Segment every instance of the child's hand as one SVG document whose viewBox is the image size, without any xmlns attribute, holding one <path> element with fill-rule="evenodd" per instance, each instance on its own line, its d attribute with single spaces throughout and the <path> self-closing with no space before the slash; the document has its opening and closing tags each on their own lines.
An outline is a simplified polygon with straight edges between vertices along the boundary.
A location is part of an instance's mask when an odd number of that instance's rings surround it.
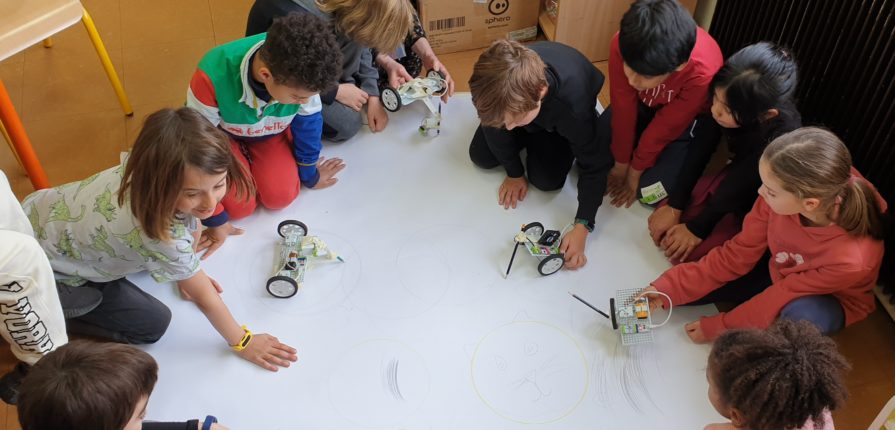
<svg viewBox="0 0 895 430">
<path fill-rule="evenodd" d="M 585 253 L 585 249 L 588 232 L 584 225 L 580 224 L 576 224 L 563 238 L 560 245 L 560 251 L 564 254 L 565 260 L 564 268 L 568 269 L 576 269 L 582 267 L 586 264 L 587 260 Z"/>
<path fill-rule="evenodd" d="M 222 425 L 217 423 L 213 423 L 210 427 L 211 430 L 229 430 L 228 428 Z"/>
<path fill-rule="evenodd" d="M 616 162 L 610 171 L 607 178 L 607 187 L 605 193 L 610 196 L 614 196 L 623 188 L 626 177 L 627 176 L 628 164 L 623 164 Z"/>
<path fill-rule="evenodd" d="M 368 102 L 369 95 L 364 91 L 351 83 L 343 83 L 338 86 L 336 97 L 336 101 L 358 112 L 360 111 L 364 104 Z"/>
<path fill-rule="evenodd" d="M 503 205 L 505 209 L 516 208 L 518 202 L 523 201 L 527 193 L 527 181 L 524 176 L 516 178 L 506 177 L 499 189 L 498 196 L 498 201 L 499 205 Z"/>
<path fill-rule="evenodd" d="M 247 347 L 238 353 L 244 359 L 273 372 L 277 371 L 279 367 L 289 367 L 291 362 L 297 361 L 297 351 L 293 348 L 285 344 L 279 342 L 277 338 L 268 334 L 258 334 L 253 336 Z"/>
<path fill-rule="evenodd" d="M 229 222 L 216 227 L 205 228 L 201 233 L 200 239 L 196 250 L 197 254 L 205 249 L 205 253 L 201 256 L 201 260 L 204 260 L 214 253 L 222 245 L 229 235 L 240 235 L 244 233 L 243 229 L 234 226 Z"/>
<path fill-rule="evenodd" d="M 699 320 L 689 323 L 684 326 L 686 332 L 688 336 L 694 343 L 699 344 L 709 343 L 709 341 L 702 331 L 701 324 Z"/>
<path fill-rule="evenodd" d="M 702 239 L 693 234 L 687 227 L 686 224 L 678 224 L 673 226 L 669 229 L 661 243 L 662 248 L 665 249 L 665 255 L 671 260 L 684 261 L 690 254 L 702 241 Z"/>
<path fill-rule="evenodd" d="M 398 89 L 403 84 L 415 78 L 409 74 L 404 66 L 387 55 L 379 54 L 381 55 L 376 59 L 386 72 L 388 77 L 389 86 L 394 89 Z"/>
<path fill-rule="evenodd" d="M 455 84 L 450 74 L 444 66 L 438 59 L 434 59 L 432 65 L 428 67 L 429 69 L 441 72 L 445 77 L 445 83 L 448 90 L 441 96 L 441 100 L 447 104 L 448 99 L 454 95 L 455 88 Z"/>
<path fill-rule="evenodd" d="M 625 206 L 628 209 L 636 199 L 637 189 L 642 172 L 631 168 L 627 169 L 627 170 L 626 178 L 622 186 L 616 189 L 616 192 L 613 197 L 611 204 L 617 207 Z"/>
<path fill-rule="evenodd" d="M 655 210 L 648 218 L 648 228 L 650 235 L 656 246 L 660 245 L 663 238 L 668 230 L 673 226 L 679 223 L 681 212 L 668 205 L 665 205 Z"/>
<path fill-rule="evenodd" d="M 339 180 L 334 176 L 346 167 L 346 165 L 341 158 L 332 158 L 324 161 L 324 157 L 321 156 L 318 161 L 318 171 L 320 176 L 317 183 L 311 188 L 316 189 L 322 189 L 327 188 L 335 184 Z"/>
<path fill-rule="evenodd" d="M 634 299 L 646 298 L 648 302 L 651 312 L 660 309 L 664 309 L 664 302 L 661 295 L 655 294 L 648 294 L 648 292 L 654 292 L 658 291 L 654 286 L 650 285 L 642 290 L 640 294 Z"/>
<path fill-rule="evenodd" d="M 369 97 L 367 104 L 367 114 L 368 124 L 372 132 L 376 133 L 385 129 L 388 123 L 388 115 L 381 103 L 379 97 Z"/>
</svg>

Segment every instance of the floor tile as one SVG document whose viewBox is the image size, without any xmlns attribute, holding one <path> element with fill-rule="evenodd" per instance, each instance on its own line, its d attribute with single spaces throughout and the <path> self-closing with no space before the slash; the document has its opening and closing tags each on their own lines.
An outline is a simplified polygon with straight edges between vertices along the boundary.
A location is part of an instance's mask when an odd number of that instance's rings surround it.
<svg viewBox="0 0 895 430">
<path fill-rule="evenodd" d="M 215 39 L 217 45 L 244 37 L 248 14 L 253 2 L 244 0 L 209 0 Z"/>
<path fill-rule="evenodd" d="M 124 30 L 123 41 L 125 49 L 133 49 L 151 45 L 196 39 L 214 37 L 208 0 L 158 0 L 150 2 L 139 0 L 120 0 L 122 26 Z"/>
<path fill-rule="evenodd" d="M 37 120 L 25 121 L 25 127 L 29 134 L 35 150 L 48 176 L 50 183 L 54 186 L 81 179 L 118 163 L 120 151 L 124 148 L 125 134 L 125 118 L 118 109 L 83 114 L 69 115 Z"/>
<path fill-rule="evenodd" d="M 79 114 L 109 109 L 120 108 L 116 95 L 97 55 L 93 53 L 88 55 L 67 49 L 58 44 L 52 49 L 31 49 L 26 52 L 24 74 L 24 102 L 20 112 L 24 120 L 46 118 L 68 114 Z M 113 65 L 122 78 L 122 68 L 121 53 L 110 50 L 109 54 Z"/>
<path fill-rule="evenodd" d="M 159 44 L 136 49 L 127 50 L 124 55 L 125 87 L 133 105 L 163 102 L 175 100 L 185 101 L 186 94 L 190 79 L 203 55 L 214 46 L 214 37 Z"/>
</svg>

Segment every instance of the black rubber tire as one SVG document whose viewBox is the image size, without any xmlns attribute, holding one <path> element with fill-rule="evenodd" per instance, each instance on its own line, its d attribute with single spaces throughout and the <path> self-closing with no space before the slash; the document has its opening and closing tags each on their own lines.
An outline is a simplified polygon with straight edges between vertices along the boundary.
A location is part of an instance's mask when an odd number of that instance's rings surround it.
<svg viewBox="0 0 895 430">
<path fill-rule="evenodd" d="M 555 254 L 548 256 L 541 261 L 538 266 L 538 271 L 541 275 L 546 276 L 552 275 L 560 270 L 564 265 L 564 258 L 563 254 Z"/>
<path fill-rule="evenodd" d="M 296 281 L 292 278 L 287 276 L 274 276 L 269 279 L 267 283 L 267 289 L 268 293 L 275 297 L 283 299 L 293 297 L 298 291 L 298 285 Z M 286 282 L 292 286 L 292 291 L 284 294 L 279 294 L 274 292 L 272 288 L 273 284 L 279 282 Z"/>
<path fill-rule="evenodd" d="M 392 112 L 397 112 L 402 106 L 401 98 L 396 90 L 390 87 L 386 87 L 381 89 L 380 96 L 380 100 L 383 106 L 387 111 Z"/>
<path fill-rule="evenodd" d="M 277 231 L 280 236 L 285 238 L 286 234 L 284 233 L 283 228 L 289 226 L 295 226 L 300 228 L 305 232 L 301 235 L 305 237 L 308 233 L 308 229 L 307 225 L 300 221 L 294 220 L 285 220 L 280 222 L 277 228 Z"/>
</svg>

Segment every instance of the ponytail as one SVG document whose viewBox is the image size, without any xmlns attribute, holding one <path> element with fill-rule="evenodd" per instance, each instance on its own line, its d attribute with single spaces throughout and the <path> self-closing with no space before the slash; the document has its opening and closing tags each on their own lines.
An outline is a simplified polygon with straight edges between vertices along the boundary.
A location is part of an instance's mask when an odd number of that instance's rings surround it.
<svg viewBox="0 0 895 430">
<path fill-rule="evenodd" d="M 866 180 L 858 177 L 852 177 L 845 186 L 835 221 L 841 227 L 854 236 L 870 236 L 878 240 L 883 240 L 885 233 L 882 209 L 876 197 L 876 192 Z"/>
</svg>

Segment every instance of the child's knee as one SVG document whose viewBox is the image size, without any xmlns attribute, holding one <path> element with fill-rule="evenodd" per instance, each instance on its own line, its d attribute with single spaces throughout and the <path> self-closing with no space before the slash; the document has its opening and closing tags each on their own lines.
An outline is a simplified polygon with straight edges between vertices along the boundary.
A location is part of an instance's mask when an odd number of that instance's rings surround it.
<svg viewBox="0 0 895 430">
<path fill-rule="evenodd" d="M 566 179 L 566 175 L 551 177 L 548 175 L 543 175 L 533 174 L 530 170 L 528 179 L 530 184 L 534 187 L 542 191 L 555 191 L 559 190 L 564 186 Z"/>
<path fill-rule="evenodd" d="M 808 321 L 815 325 L 822 333 L 827 334 L 837 331 L 844 327 L 844 311 L 838 301 L 833 296 L 826 295 L 824 296 L 807 296 L 796 299 L 788 303 L 781 311 L 779 316 L 780 318 L 795 321 Z"/>
<path fill-rule="evenodd" d="M 284 183 L 279 183 L 274 186 L 269 187 L 263 191 L 259 189 L 259 197 L 263 206 L 268 209 L 277 210 L 283 209 L 290 205 L 297 197 L 299 193 L 300 187 L 297 183 L 286 186 Z"/>
<path fill-rule="evenodd" d="M 333 118 L 328 118 L 324 125 L 323 137 L 328 140 L 336 142 L 340 142 L 345 141 L 355 136 L 359 131 L 363 124 L 359 113 L 353 111 L 349 114 L 339 115 Z"/>
<path fill-rule="evenodd" d="M 122 334 L 130 344 L 151 344 L 157 342 L 166 332 L 171 320 L 172 315 L 170 310 L 167 306 L 160 302 L 156 302 L 141 310 L 135 317 L 136 324 L 129 330 Z"/>
</svg>

